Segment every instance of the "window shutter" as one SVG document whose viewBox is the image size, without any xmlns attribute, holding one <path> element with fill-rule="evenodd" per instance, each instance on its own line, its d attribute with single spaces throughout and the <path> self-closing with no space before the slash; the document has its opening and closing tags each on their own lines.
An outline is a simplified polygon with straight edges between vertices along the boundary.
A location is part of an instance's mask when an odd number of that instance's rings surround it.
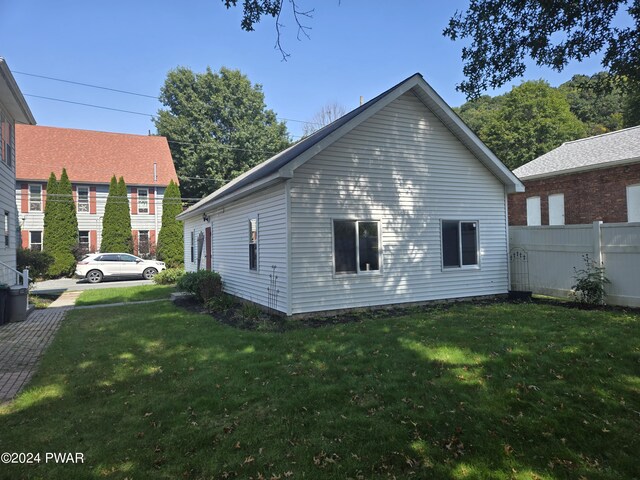
<svg viewBox="0 0 640 480">
<path fill-rule="evenodd" d="M 132 186 L 131 191 L 131 214 L 135 214 L 134 215 L 138 213 L 137 208 L 137 188 Z"/>
<path fill-rule="evenodd" d="M 96 214 L 96 188 L 95 186 L 91 186 L 90 188 L 89 186 L 89 196 L 90 210 L 90 214 Z"/>
<path fill-rule="evenodd" d="M 132 230 L 133 244 L 133 251 L 134 255 L 138 255 L 138 230 Z"/>
<path fill-rule="evenodd" d="M 90 230 L 90 234 L 89 247 L 90 252 L 96 252 L 97 248 L 97 231 L 95 230 Z"/>
<path fill-rule="evenodd" d="M 23 230 L 21 232 L 22 248 L 24 249 L 28 249 L 29 247 L 29 231 Z"/>
<path fill-rule="evenodd" d="M 43 184 L 41 188 L 41 204 L 42 202 L 41 210 L 44 214 L 46 204 L 46 200 L 47 194 L 46 196 L 47 188 L 47 184 Z"/>
<path fill-rule="evenodd" d="M 29 210 L 29 204 L 28 202 L 29 198 L 28 184 L 26 183 L 22 183 L 21 186 L 21 213 L 27 213 Z M 28 248 L 28 238 L 27 240 L 27 247 L 24 248 Z"/>
<path fill-rule="evenodd" d="M 148 191 L 149 213 L 151 215 L 155 215 L 155 189 L 154 187 L 150 187 Z"/>
</svg>

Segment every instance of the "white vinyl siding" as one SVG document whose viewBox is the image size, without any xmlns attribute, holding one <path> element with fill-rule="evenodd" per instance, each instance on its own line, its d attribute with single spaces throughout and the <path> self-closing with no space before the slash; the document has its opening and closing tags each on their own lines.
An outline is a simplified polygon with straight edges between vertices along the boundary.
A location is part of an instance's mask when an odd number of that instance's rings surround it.
<svg viewBox="0 0 640 480">
<path fill-rule="evenodd" d="M 412 93 L 406 93 L 296 170 L 290 184 L 291 198 L 291 256 L 292 314 L 326 310 L 505 293 L 508 286 L 505 192 L 503 186 Z M 336 275 L 334 271 L 332 220 L 347 218 L 380 220 L 382 249 L 380 275 Z M 483 268 L 442 269 L 440 220 L 470 220 L 478 221 L 479 262 Z"/>
<path fill-rule="evenodd" d="M 527 197 L 526 202 L 527 226 L 541 226 L 541 205 L 539 195 L 534 197 Z"/>
<path fill-rule="evenodd" d="M 638 185 L 633 185 L 627 186 L 627 210 L 628 222 L 640 222 L 640 184 Z"/>
<path fill-rule="evenodd" d="M 549 220 L 549 225 L 565 225 L 565 213 L 564 198 L 564 194 L 553 194 L 548 196 Z"/>
<path fill-rule="evenodd" d="M 3 160 L 0 164 L 0 211 L 9 212 L 8 224 L 9 236 L 9 246 L 0 249 L 0 261 L 12 268 L 16 268 L 16 257 L 17 233 L 17 222 L 20 218 L 17 213 L 16 200 L 14 193 L 15 183 L 15 147 L 14 120 L 5 108 L 0 102 L 0 115 L 3 121 L 10 125 L 11 135 L 7 135 L 5 130 L 4 144 L 5 144 Z M 16 275 L 10 270 L 6 268 L 0 268 L 0 283 L 11 285 L 16 284 Z M 11 154 L 12 158 L 5 157 L 7 152 Z"/>
<path fill-rule="evenodd" d="M 225 292 L 265 306 L 269 306 L 269 298 L 268 289 L 271 285 L 274 268 L 278 280 L 273 280 L 277 294 L 271 298 L 278 301 L 274 308 L 288 314 L 287 269 L 287 221 L 285 187 L 283 183 L 255 193 L 216 210 L 206 211 L 210 222 L 203 222 L 202 213 L 184 220 L 185 260 L 185 270 L 194 272 L 197 268 L 197 240 L 201 232 L 204 236 L 206 227 L 212 227 L 212 269 L 221 275 Z M 250 220 L 257 220 L 257 270 L 250 270 L 249 257 Z M 195 239 L 195 261 L 191 263 L 191 238 Z M 200 268 L 205 268 L 204 254 Z"/>
</svg>

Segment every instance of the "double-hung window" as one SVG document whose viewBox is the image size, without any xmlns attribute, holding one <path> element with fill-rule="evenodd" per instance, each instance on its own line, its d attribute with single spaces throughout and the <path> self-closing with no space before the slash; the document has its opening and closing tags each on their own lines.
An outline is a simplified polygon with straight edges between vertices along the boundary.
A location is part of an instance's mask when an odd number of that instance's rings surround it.
<svg viewBox="0 0 640 480">
<path fill-rule="evenodd" d="M 88 252 L 90 247 L 90 232 L 88 231 L 79 231 L 78 234 L 78 242 L 80 249 L 84 252 Z"/>
<path fill-rule="evenodd" d="M 42 231 L 31 231 L 29 232 L 30 238 L 29 237 L 30 240 L 29 245 L 31 250 L 41 251 L 42 249 Z"/>
<path fill-rule="evenodd" d="M 478 244 L 478 221 L 471 221 L 442 220 L 441 225 L 442 251 L 442 264 L 445 269 L 453 268 L 476 267 L 479 265 Z"/>
<path fill-rule="evenodd" d="M 195 246 L 195 231 L 191 231 L 190 234 L 190 260 L 192 264 L 195 260 L 194 256 Z"/>
<path fill-rule="evenodd" d="M 34 212 L 38 212 L 42 211 L 42 185 L 29 185 L 29 211 Z"/>
<path fill-rule="evenodd" d="M 249 220 L 249 269 L 257 271 L 258 269 L 258 221 L 257 217 Z"/>
<path fill-rule="evenodd" d="M 380 222 L 371 220 L 333 220 L 334 248 L 334 266 L 336 274 L 372 272 L 378 272 L 380 268 Z"/>
<path fill-rule="evenodd" d="M 10 246 L 9 245 L 10 239 L 10 228 L 9 224 L 10 216 L 10 212 L 5 210 L 4 213 L 4 242 L 6 247 Z"/>
<path fill-rule="evenodd" d="M 77 212 L 89 213 L 89 187 L 77 187 Z"/>
<path fill-rule="evenodd" d="M 150 254 L 150 242 L 149 231 L 145 230 L 140 230 L 138 233 L 138 255 L 146 255 Z"/>
<path fill-rule="evenodd" d="M 137 202 L 137 209 L 138 213 L 149 213 L 149 193 L 148 189 L 138 189 L 137 192 L 138 197 Z"/>
</svg>

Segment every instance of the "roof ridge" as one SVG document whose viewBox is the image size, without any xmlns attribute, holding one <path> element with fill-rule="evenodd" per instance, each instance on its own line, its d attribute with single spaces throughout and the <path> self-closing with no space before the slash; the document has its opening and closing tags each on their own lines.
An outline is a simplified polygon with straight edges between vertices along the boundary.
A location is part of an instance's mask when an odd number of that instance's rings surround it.
<svg viewBox="0 0 640 480">
<path fill-rule="evenodd" d="M 638 126 L 629 127 L 596 135 L 591 136 L 565 142 L 562 145 L 570 144 L 585 141 L 591 140 L 606 136 L 620 133 L 635 129 L 640 129 L 640 125 L 636 125 Z"/>
<path fill-rule="evenodd" d="M 98 130 L 84 129 L 72 128 L 55 126 L 47 125 L 20 125 L 20 127 L 34 127 L 38 129 L 49 129 L 84 132 L 112 135 L 125 136 L 141 137 L 150 138 L 166 138 L 165 136 L 159 135 L 137 134 L 132 133 L 114 132 Z"/>
</svg>

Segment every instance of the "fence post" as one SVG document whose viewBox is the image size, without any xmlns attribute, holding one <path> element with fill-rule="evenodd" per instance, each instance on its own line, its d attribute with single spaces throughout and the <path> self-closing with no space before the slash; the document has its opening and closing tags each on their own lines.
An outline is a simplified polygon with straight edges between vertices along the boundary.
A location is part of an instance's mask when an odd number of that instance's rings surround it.
<svg viewBox="0 0 640 480">
<path fill-rule="evenodd" d="M 594 260 L 598 266 L 602 266 L 603 257 L 602 252 L 601 229 L 602 221 L 593 221 L 593 246 Z"/>
<path fill-rule="evenodd" d="M 24 288 L 28 288 L 29 286 L 29 271 L 28 269 L 24 269 L 22 273 L 22 285 Z"/>
</svg>

